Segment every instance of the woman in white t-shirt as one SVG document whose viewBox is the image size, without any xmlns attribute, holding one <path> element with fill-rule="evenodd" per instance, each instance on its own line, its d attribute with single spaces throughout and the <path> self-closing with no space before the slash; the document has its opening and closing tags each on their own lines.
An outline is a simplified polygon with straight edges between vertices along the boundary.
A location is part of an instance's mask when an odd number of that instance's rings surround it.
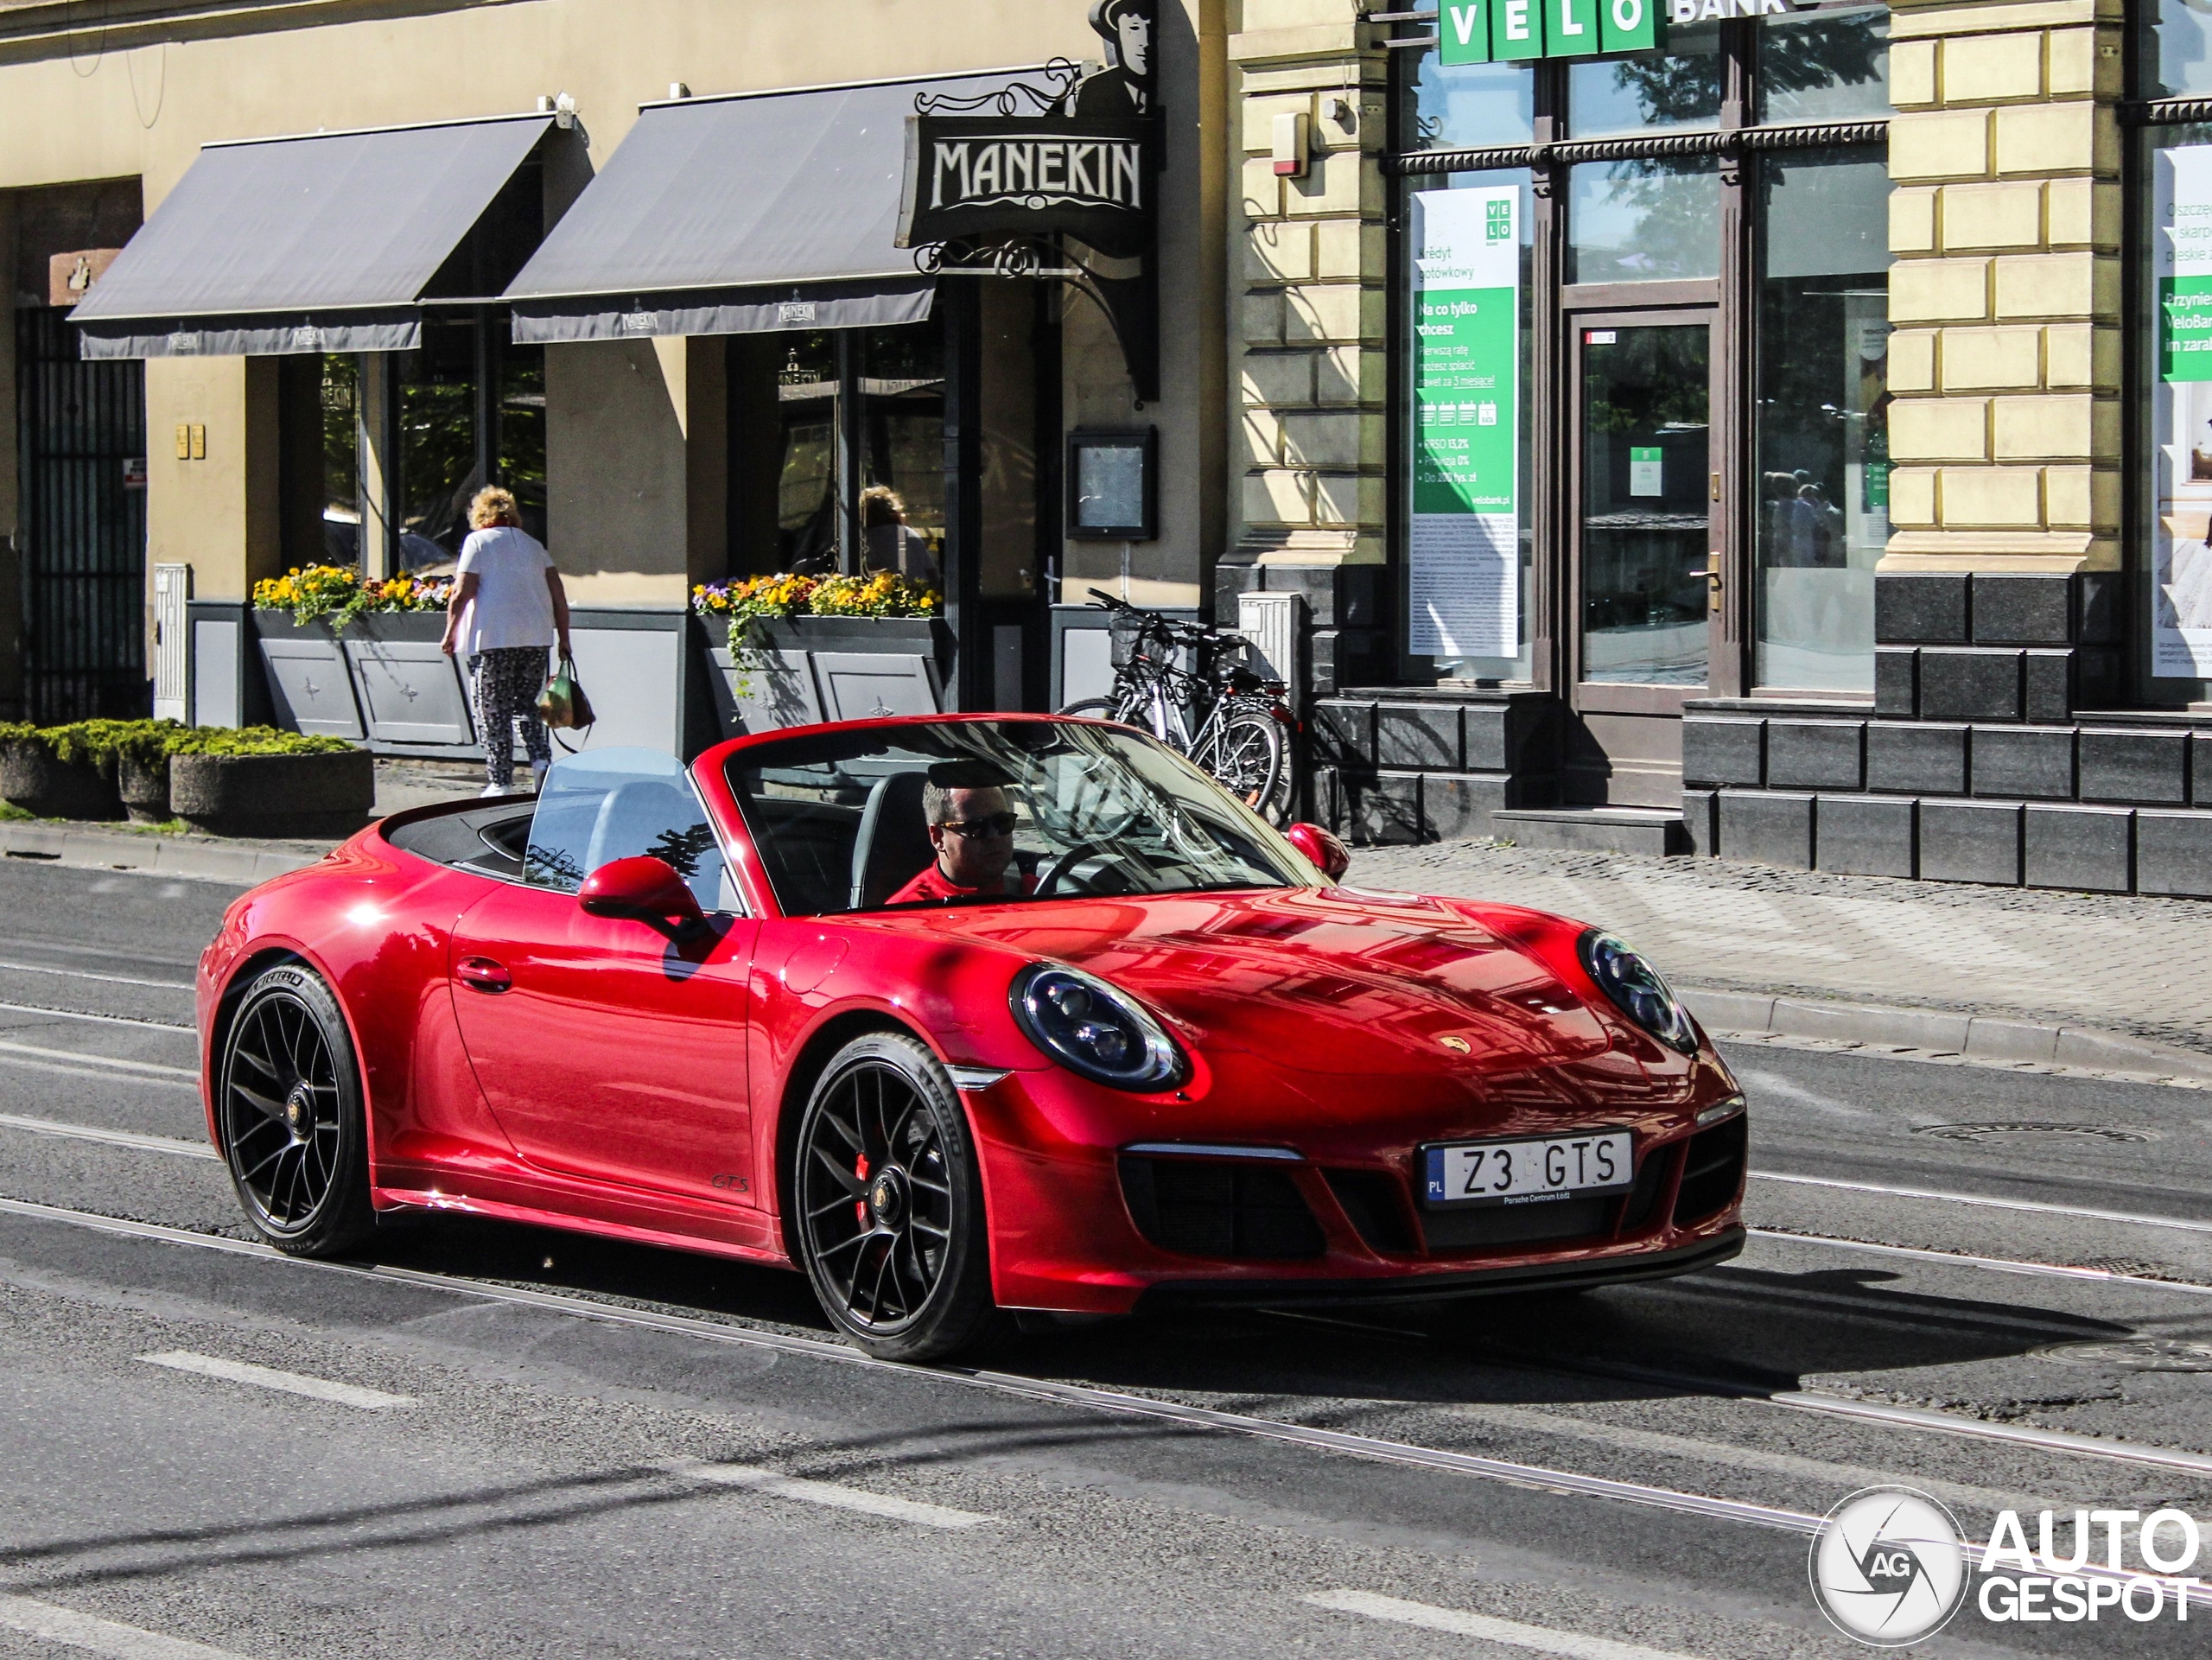
<svg viewBox="0 0 2212 1660">
<path fill-rule="evenodd" d="M 480 731 L 484 738 L 488 797 L 512 792 L 514 731 L 518 724 L 534 774 L 541 783 L 551 763 L 549 735 L 536 713 L 536 700 L 546 683 L 548 648 L 557 644 L 564 658 L 570 650 L 569 608 L 561 578 L 543 545 L 520 527 L 518 507 L 510 491 L 494 486 L 478 492 L 470 506 L 471 533 L 462 545 L 441 649 L 449 656 L 459 651 L 470 658 Z"/>
</svg>

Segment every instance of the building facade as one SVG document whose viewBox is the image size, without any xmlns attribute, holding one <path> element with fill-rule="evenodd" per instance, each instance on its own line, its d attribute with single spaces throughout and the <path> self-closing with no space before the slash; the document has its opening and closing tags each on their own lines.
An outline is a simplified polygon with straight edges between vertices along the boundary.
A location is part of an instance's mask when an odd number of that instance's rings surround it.
<svg viewBox="0 0 2212 1660">
<path fill-rule="evenodd" d="M 603 740 L 696 747 L 748 716 L 725 694 L 686 596 L 702 582 L 864 556 L 858 492 L 891 484 L 940 564 L 953 614 L 928 696 L 942 707 L 1050 707 L 1097 690 L 1110 668 L 1090 589 L 1251 630 L 1300 690 L 1313 815 L 1369 842 L 1493 834 L 1523 843 L 1716 853 L 1834 871 L 2160 893 L 2212 894 L 2212 42 L 2190 0 L 1492 0 L 1382 10 L 1335 0 L 1161 0 L 1147 27 L 1147 106 L 1114 4 L 852 7 L 798 18 L 663 1 L 518 0 L 488 6 L 138 9 L 90 35 L 73 8 L 0 3 L 0 245 L 16 277 L 0 512 L 17 580 L 0 582 L 1 680 L 41 711 L 140 696 L 159 663 L 200 720 L 302 703 L 306 647 L 248 614 L 253 580 L 326 556 L 383 574 L 437 566 L 465 488 L 495 477 L 521 487 L 582 607 L 585 678 L 622 688 Z M 110 261 L 194 175 L 302 137 L 465 129 L 497 155 L 429 274 L 389 310 L 406 340 L 332 339 L 295 297 L 255 318 L 109 321 L 148 349 L 95 346 Z M 1098 92 L 1156 119 L 1156 240 L 1134 259 L 1046 239 L 1072 277 L 925 271 L 906 250 L 828 250 L 814 220 L 893 217 L 885 134 L 931 98 L 1059 82 L 1053 63 L 1090 64 Z M 1084 535 L 1072 440 L 1149 445 L 1157 515 L 1128 533 Z M 313 267 L 318 237 L 211 235 L 179 265 Z M 458 704 L 435 735 L 362 712 L 371 741 L 460 754 L 470 737 Z M 1156 285 L 1157 359 L 1125 350 L 1138 278 Z M 820 659 L 807 713 L 841 711 Z"/>
</svg>

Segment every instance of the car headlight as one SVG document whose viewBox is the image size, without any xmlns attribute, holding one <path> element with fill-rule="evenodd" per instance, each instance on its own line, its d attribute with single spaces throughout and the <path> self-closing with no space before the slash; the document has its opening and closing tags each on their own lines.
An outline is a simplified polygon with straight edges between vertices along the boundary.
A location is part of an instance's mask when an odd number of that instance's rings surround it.
<svg viewBox="0 0 2212 1660">
<path fill-rule="evenodd" d="M 1624 943 L 1594 928 L 1583 933 L 1578 945 L 1585 968 L 1605 994 L 1630 1020 L 1663 1043 L 1687 1055 L 1697 1053 L 1700 1038 L 1688 1012 L 1655 969 Z"/>
<path fill-rule="evenodd" d="M 1155 1091 L 1180 1082 L 1185 1070 L 1182 1053 L 1156 1020 L 1135 1001 L 1107 983 L 1076 970 L 1054 964 L 1037 964 L 1023 970 L 1013 983 L 1009 999 L 1014 1017 L 1030 1040 L 1057 1061 L 1090 1080 L 1129 1091 Z"/>
</svg>

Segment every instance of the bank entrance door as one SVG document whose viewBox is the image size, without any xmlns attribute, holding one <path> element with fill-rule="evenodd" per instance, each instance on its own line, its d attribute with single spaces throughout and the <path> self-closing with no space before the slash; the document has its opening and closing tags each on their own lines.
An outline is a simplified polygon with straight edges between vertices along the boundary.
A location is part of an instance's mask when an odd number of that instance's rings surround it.
<svg viewBox="0 0 2212 1660">
<path fill-rule="evenodd" d="M 1571 337 L 1573 447 L 1569 514 L 1568 665 L 1575 729 L 1567 760 L 1566 793 L 1569 802 L 1668 807 L 1680 805 L 1682 704 L 1706 691 L 1715 647 L 1721 481 L 1712 430 L 1713 313 L 1688 310 L 1575 317 Z"/>
</svg>

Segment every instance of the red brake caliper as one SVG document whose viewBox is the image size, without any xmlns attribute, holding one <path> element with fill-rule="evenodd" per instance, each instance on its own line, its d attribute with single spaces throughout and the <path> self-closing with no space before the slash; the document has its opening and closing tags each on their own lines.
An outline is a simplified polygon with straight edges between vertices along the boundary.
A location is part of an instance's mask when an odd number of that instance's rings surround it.
<svg viewBox="0 0 2212 1660">
<path fill-rule="evenodd" d="M 864 1197 L 855 1203 L 856 1221 L 861 1230 L 867 1231 L 869 1226 L 868 1204 Z M 870 1167 L 869 1162 L 863 1152 L 856 1161 L 855 1173 L 865 1187 Z"/>
</svg>

